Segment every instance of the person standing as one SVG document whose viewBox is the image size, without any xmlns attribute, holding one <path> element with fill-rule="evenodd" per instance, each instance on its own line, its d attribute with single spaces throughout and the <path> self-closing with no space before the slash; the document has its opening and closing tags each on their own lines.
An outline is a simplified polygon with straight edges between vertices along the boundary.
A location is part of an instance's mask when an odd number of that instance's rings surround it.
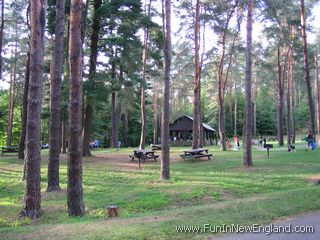
<svg viewBox="0 0 320 240">
<path fill-rule="evenodd" d="M 236 143 L 238 150 L 240 148 L 239 139 L 237 135 L 235 135 L 233 139 L 234 139 L 234 142 Z"/>
<path fill-rule="evenodd" d="M 314 133 L 313 135 L 312 131 L 309 131 L 307 137 L 308 147 L 310 150 L 314 142 Z"/>
</svg>

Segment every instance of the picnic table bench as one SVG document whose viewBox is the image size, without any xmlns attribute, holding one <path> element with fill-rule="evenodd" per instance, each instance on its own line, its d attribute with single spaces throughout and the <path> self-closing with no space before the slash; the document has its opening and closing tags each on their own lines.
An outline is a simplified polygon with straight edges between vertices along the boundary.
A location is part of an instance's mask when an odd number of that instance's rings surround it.
<svg viewBox="0 0 320 240">
<path fill-rule="evenodd" d="M 208 153 L 208 149 L 204 148 L 197 148 L 199 149 L 186 150 L 185 149 L 184 154 L 180 155 L 184 160 L 189 159 L 207 158 L 209 159 L 207 160 L 212 160 L 210 159 L 211 157 L 213 155 Z"/>
<path fill-rule="evenodd" d="M 135 158 L 138 159 L 139 167 L 140 169 L 140 164 L 142 160 L 143 164 L 147 159 L 154 159 L 154 161 L 157 161 L 157 158 L 160 156 L 153 153 L 156 153 L 152 150 L 136 149 L 138 150 L 134 150 L 133 155 L 129 155 L 129 156 L 131 159 L 131 161 L 134 161 Z"/>
<path fill-rule="evenodd" d="M 151 144 L 152 150 L 154 150 L 152 151 L 161 150 L 161 145 L 159 144 Z"/>
<path fill-rule="evenodd" d="M 19 149 L 18 146 L 5 146 L 1 148 L 1 155 L 3 155 L 5 153 L 15 153 L 15 152 L 17 153 Z"/>
</svg>

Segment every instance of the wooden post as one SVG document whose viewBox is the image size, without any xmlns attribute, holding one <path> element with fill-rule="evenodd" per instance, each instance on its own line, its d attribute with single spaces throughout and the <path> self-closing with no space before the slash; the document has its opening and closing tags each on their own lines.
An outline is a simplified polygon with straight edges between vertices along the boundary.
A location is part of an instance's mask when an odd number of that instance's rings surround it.
<svg viewBox="0 0 320 240">
<path fill-rule="evenodd" d="M 118 217 L 118 206 L 114 205 L 112 205 L 107 207 L 106 206 L 105 213 L 105 219 L 114 218 L 114 217 Z"/>
</svg>

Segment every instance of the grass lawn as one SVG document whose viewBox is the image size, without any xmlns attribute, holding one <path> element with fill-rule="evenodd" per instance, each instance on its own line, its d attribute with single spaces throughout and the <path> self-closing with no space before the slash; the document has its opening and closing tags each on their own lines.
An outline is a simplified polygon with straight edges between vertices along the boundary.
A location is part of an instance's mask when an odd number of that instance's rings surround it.
<svg viewBox="0 0 320 240">
<path fill-rule="evenodd" d="M 171 180 L 164 182 L 159 181 L 160 162 L 146 162 L 139 170 L 137 162 L 130 162 L 128 155 L 132 153 L 132 149 L 122 149 L 118 151 L 111 149 L 96 150 L 93 157 L 83 159 L 83 181 L 86 216 L 82 218 L 69 218 L 67 213 L 66 198 L 67 169 L 66 162 L 67 156 L 62 155 L 60 174 L 62 191 L 53 193 L 45 193 L 47 177 L 47 150 L 43 152 L 41 174 L 43 216 L 34 222 L 18 216 L 23 204 L 24 183 L 20 180 L 23 164 L 15 155 L 7 154 L 0 158 L 0 239 L 156 239 L 209 239 L 213 233 L 177 233 L 176 226 L 182 225 L 225 225 L 237 224 L 244 225 L 269 223 L 273 220 L 310 211 L 320 210 L 320 187 L 309 183 L 308 177 L 320 174 L 320 161 L 319 150 L 305 152 L 304 145 L 298 143 L 296 152 L 290 153 L 284 148 L 271 149 L 269 159 L 265 150 L 253 149 L 253 168 L 247 169 L 242 166 L 242 151 L 234 151 L 220 152 L 217 147 L 210 147 L 209 152 L 213 154 L 212 161 L 182 161 L 179 156 L 185 148 L 171 148 Z M 114 204 L 119 205 L 120 218 L 104 221 L 104 207 Z"/>
</svg>

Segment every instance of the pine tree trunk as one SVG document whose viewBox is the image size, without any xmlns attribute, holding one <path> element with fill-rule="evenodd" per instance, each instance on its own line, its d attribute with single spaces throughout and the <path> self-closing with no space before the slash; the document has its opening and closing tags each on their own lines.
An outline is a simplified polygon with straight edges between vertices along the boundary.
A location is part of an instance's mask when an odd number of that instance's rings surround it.
<svg viewBox="0 0 320 240">
<path fill-rule="evenodd" d="M 83 147 L 82 145 L 83 156 L 86 157 L 92 156 L 91 152 L 90 151 L 90 129 L 92 124 L 93 116 L 93 108 L 92 101 L 91 97 L 88 97 L 88 101 L 85 108 L 83 132 Z"/>
<path fill-rule="evenodd" d="M 253 106 L 253 136 L 256 137 L 257 135 L 257 97 L 258 93 L 257 78 L 257 72 L 254 77 L 254 89 Z"/>
<path fill-rule="evenodd" d="M 234 94 L 235 98 L 234 109 L 234 134 L 235 136 L 239 135 L 237 133 L 237 106 L 238 108 L 237 103 L 238 105 L 237 98 L 237 83 L 235 79 L 235 83 L 234 90 L 235 88 L 234 92 L 235 90 Z"/>
<path fill-rule="evenodd" d="M 147 53 L 148 45 L 149 31 L 148 27 L 144 27 L 144 39 L 142 55 L 142 73 L 141 94 L 141 130 L 140 143 L 139 147 L 140 149 L 144 149 L 145 147 L 146 133 L 146 121 L 147 121 L 146 117 L 145 96 L 146 77 L 147 65 Z M 145 8 L 145 14 L 146 16 L 150 16 L 151 2 L 151 0 L 150 0 L 148 5 L 149 6 Z M 145 5 L 146 7 L 146 3 L 145 1 Z"/>
<path fill-rule="evenodd" d="M 68 186 L 67 201 L 69 216 L 83 216 L 85 213 L 85 207 L 83 201 L 82 172 L 82 140 L 81 136 L 82 128 L 82 41 L 81 37 L 83 4 L 82 0 L 71 0 L 70 27 L 69 52 L 70 74 L 70 90 L 69 94 L 70 102 L 69 106 L 70 130 L 69 152 L 68 167 Z"/>
<path fill-rule="evenodd" d="M 118 95 L 117 97 L 116 103 L 115 118 L 115 129 L 114 134 L 115 132 L 115 137 L 114 141 L 115 140 L 114 144 L 116 144 L 113 146 L 118 147 L 119 139 L 120 141 L 119 136 L 120 123 L 121 115 L 121 106 L 118 101 L 119 101 Z"/>
<path fill-rule="evenodd" d="M 65 154 L 67 153 L 66 148 L 67 150 L 67 129 L 66 125 L 67 125 L 66 121 L 63 121 L 62 124 L 62 153 Z"/>
<path fill-rule="evenodd" d="M 283 101 L 284 89 L 282 75 L 282 68 L 280 62 L 280 46 L 278 46 L 277 55 L 278 74 L 278 93 L 277 112 L 277 125 L 278 135 L 277 133 L 278 138 L 279 146 L 283 146 L 284 145 L 283 136 Z"/>
<path fill-rule="evenodd" d="M 195 62 L 194 77 L 194 84 L 193 115 L 193 135 L 192 148 L 194 149 L 198 148 L 201 144 L 201 133 L 200 133 L 202 125 L 201 122 L 201 90 L 200 67 L 200 57 L 199 53 L 200 49 L 200 4 L 199 0 L 196 0 L 195 19 L 194 35 L 195 47 L 194 64 Z"/>
<path fill-rule="evenodd" d="M 116 125 L 116 107 L 116 92 L 114 91 L 112 91 L 111 98 L 111 106 L 112 110 L 111 119 L 111 143 L 110 143 L 112 148 L 115 148 L 117 143 L 116 135 L 115 131 Z"/>
<path fill-rule="evenodd" d="M 21 215 L 33 218 L 38 218 L 40 215 L 41 204 L 40 169 L 41 158 L 40 153 L 40 129 L 41 109 L 43 81 L 43 71 L 44 49 L 45 21 L 46 17 L 47 1 L 45 0 L 40 1 L 34 0 L 30 1 L 31 6 L 30 10 L 31 24 L 31 36 L 30 67 L 30 77 L 28 98 L 27 117 L 26 140 L 26 154 L 25 158 L 26 164 L 26 189 L 24 197 L 24 208 L 21 212 Z"/>
<path fill-rule="evenodd" d="M 67 22 L 67 28 L 66 35 L 67 33 L 65 45 L 66 45 L 66 53 L 64 61 L 64 68 L 65 66 L 64 75 L 64 79 L 65 85 L 63 85 L 66 89 L 63 91 L 69 92 L 70 88 L 70 78 L 69 59 L 69 49 L 70 29 L 70 20 L 68 17 Z M 68 109 L 67 107 L 66 112 L 63 113 L 62 122 L 62 149 L 62 153 L 65 154 L 67 153 L 69 138 L 69 122 Z M 69 96 L 67 96 L 65 100 L 67 104 L 68 107 L 69 105 Z"/>
<path fill-rule="evenodd" d="M 287 83 L 287 90 L 286 94 L 287 92 L 286 103 L 287 107 L 286 118 L 287 137 L 287 144 L 290 145 L 292 144 L 291 135 L 291 113 L 290 98 L 289 83 Z"/>
<path fill-rule="evenodd" d="M 229 89 L 229 110 L 230 118 L 229 116 L 230 125 L 230 129 L 233 133 L 234 132 L 233 121 L 233 102 L 232 98 L 233 94 L 232 91 L 233 85 L 232 78 L 230 78 Z"/>
<path fill-rule="evenodd" d="M 218 93 L 219 115 L 219 129 L 220 141 L 221 143 L 220 148 L 222 151 L 226 151 L 226 143 L 225 122 L 225 108 L 224 104 L 226 87 L 227 85 L 228 75 L 231 67 L 232 59 L 232 50 L 231 52 L 228 67 L 225 75 L 226 75 L 225 79 L 223 78 L 224 72 L 224 66 L 225 56 L 226 44 L 227 32 L 229 24 L 229 22 L 234 12 L 236 7 L 238 4 L 239 0 L 237 0 L 228 13 L 225 25 L 224 24 L 223 32 L 221 37 L 222 51 L 218 67 Z M 236 37 L 234 37 L 232 45 L 232 49 L 234 46 Z"/>
<path fill-rule="evenodd" d="M 290 145 L 292 144 L 292 115 L 291 110 L 292 112 L 291 100 L 291 96 L 290 91 L 291 81 L 293 81 L 292 76 L 292 71 L 291 69 L 292 65 L 291 60 L 292 62 L 292 50 L 290 45 L 290 48 L 288 58 L 288 66 L 287 85 L 287 100 L 286 98 L 287 106 L 287 115 L 286 119 L 287 123 L 287 144 Z"/>
<path fill-rule="evenodd" d="M 219 105 L 219 130 L 220 144 L 220 148 L 222 151 L 226 151 L 226 142 L 225 125 L 225 113 L 224 102 L 224 98 L 222 95 L 221 91 L 219 91 L 218 101 Z"/>
<path fill-rule="evenodd" d="M 244 145 L 243 162 L 244 166 L 249 167 L 253 166 L 252 159 L 251 145 L 252 123 L 252 100 L 251 96 L 252 88 L 252 24 L 253 4 L 253 0 L 248 0 L 247 28 L 246 49 L 246 60 L 245 83 L 245 102 L 244 125 Z"/>
<path fill-rule="evenodd" d="M 94 10 L 94 15 L 92 25 L 92 33 L 90 39 L 91 43 L 90 48 L 89 71 L 89 81 L 94 85 L 96 70 L 96 66 L 98 51 L 98 46 L 100 27 L 101 29 L 100 22 L 100 16 L 96 13 L 102 4 L 102 0 L 97 0 L 93 2 Z M 93 109 L 94 100 L 92 96 L 88 96 L 87 103 L 85 109 L 85 113 L 83 133 L 83 156 L 91 156 L 90 147 L 90 133 L 93 119 L 94 107 Z"/>
<path fill-rule="evenodd" d="M 293 42 L 295 30 L 294 26 L 291 26 L 290 32 L 291 38 L 291 46 L 290 59 L 289 57 L 290 63 L 289 75 L 290 77 L 290 92 L 291 100 L 290 98 L 291 104 L 290 103 L 291 109 L 291 120 L 292 136 L 292 140 L 291 138 L 292 144 L 295 144 L 295 137 L 296 133 L 295 128 L 295 86 L 294 82 L 293 65 L 294 65 L 293 60 L 294 62 L 293 55 L 293 49 L 294 51 Z"/>
<path fill-rule="evenodd" d="M 309 130 L 311 130 L 314 134 L 316 129 L 315 126 L 315 115 L 313 102 L 312 95 L 309 65 L 308 55 L 307 44 L 306 30 L 305 13 L 305 9 L 304 0 L 301 0 L 301 29 L 303 46 L 304 60 L 305 74 L 305 78 L 307 90 L 308 103 L 310 118 L 310 125 Z"/>
<path fill-rule="evenodd" d="M 315 94 L 316 102 L 317 124 L 317 139 L 318 145 L 320 142 L 320 99 L 319 84 L 319 80 L 318 63 L 318 53 L 316 52 L 314 56 L 315 68 Z"/>
<path fill-rule="evenodd" d="M 19 151 L 18 156 L 19 154 L 19 159 L 24 159 L 25 142 L 26 138 L 26 134 L 27 114 L 27 108 L 28 96 L 29 86 L 30 66 L 30 43 L 29 45 L 28 43 L 29 47 L 27 54 L 27 59 L 26 68 L 25 79 L 23 96 L 22 101 L 22 108 L 21 131 L 19 143 Z M 25 179 L 25 172 L 24 170 L 22 179 Z"/>
<path fill-rule="evenodd" d="M 161 121 L 162 126 L 161 131 L 161 141 L 162 145 L 161 164 L 160 176 L 161 180 L 166 180 L 170 178 L 170 155 L 169 136 L 170 138 L 169 130 L 170 108 L 169 102 L 170 96 L 170 81 L 171 59 L 172 52 L 171 37 L 171 0 L 162 0 L 162 4 L 165 4 L 163 17 L 164 21 L 164 57 L 163 80 L 164 84 L 163 99 L 162 122 Z"/>
<path fill-rule="evenodd" d="M 17 51 L 16 46 L 17 48 L 17 42 L 14 53 L 14 55 L 12 50 L 12 62 L 10 76 L 10 83 L 9 96 L 8 109 L 8 113 L 7 136 L 7 146 L 11 146 L 12 144 L 12 134 L 13 126 L 14 108 L 14 104 L 16 92 L 16 59 Z"/>
<path fill-rule="evenodd" d="M 57 0 L 56 3 L 55 41 L 54 54 L 53 74 L 51 80 L 51 91 L 50 112 L 51 110 L 50 118 L 49 149 L 48 172 L 48 183 L 46 191 L 49 192 L 59 190 L 61 189 L 59 185 L 59 155 L 61 147 L 60 146 L 60 122 L 61 108 L 60 104 L 61 100 L 62 73 L 63 67 L 64 41 L 64 20 L 65 4 L 65 0 Z"/>
<path fill-rule="evenodd" d="M 140 149 L 144 149 L 145 147 L 146 129 L 146 118 L 145 95 L 145 90 L 144 83 L 145 85 L 145 80 L 142 81 L 141 92 L 140 100 L 141 114 L 141 130 L 140 143 L 139 147 Z M 145 77 L 145 72 L 144 74 L 144 79 Z"/>
<path fill-rule="evenodd" d="M 157 134 L 158 128 L 158 103 L 157 105 L 158 93 L 157 85 L 156 81 L 153 85 L 153 143 L 156 144 L 158 143 L 158 132 Z"/>
<path fill-rule="evenodd" d="M 129 147 L 129 124 L 128 115 L 128 111 L 125 111 L 124 114 L 124 145 L 127 147 Z"/>
<path fill-rule="evenodd" d="M 0 34 L 0 79 L 2 79 L 2 63 L 3 65 L 2 56 L 3 40 L 4 24 L 4 0 L 1 0 L 1 17 Z"/>
<path fill-rule="evenodd" d="M 112 132 L 111 143 L 111 147 L 116 148 L 118 144 L 119 140 L 119 124 L 121 109 L 118 103 L 117 98 L 117 92 L 113 91 L 112 94 L 112 100 L 111 98 L 112 106 Z"/>
</svg>

